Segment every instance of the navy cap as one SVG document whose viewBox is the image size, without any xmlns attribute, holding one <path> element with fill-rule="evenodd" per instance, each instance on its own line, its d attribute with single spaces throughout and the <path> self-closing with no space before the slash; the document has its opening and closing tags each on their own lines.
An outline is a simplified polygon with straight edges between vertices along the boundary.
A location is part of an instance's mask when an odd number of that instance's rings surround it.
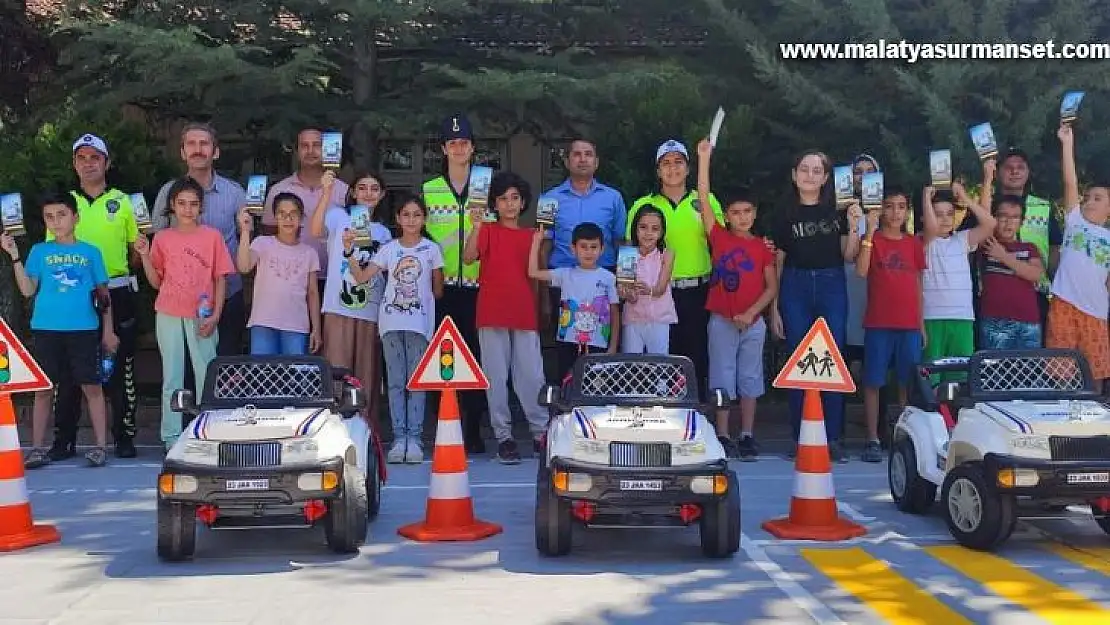
<svg viewBox="0 0 1110 625">
<path fill-rule="evenodd" d="M 445 143 L 448 141 L 456 139 L 464 139 L 473 140 L 472 128 L 468 119 L 464 114 L 454 114 L 444 119 L 441 128 L 441 140 Z"/>
<path fill-rule="evenodd" d="M 1012 157 L 1018 157 L 1025 161 L 1028 166 L 1029 158 L 1025 151 L 1013 146 L 1009 146 L 1003 153 L 998 162 L 1002 163 Z"/>
</svg>

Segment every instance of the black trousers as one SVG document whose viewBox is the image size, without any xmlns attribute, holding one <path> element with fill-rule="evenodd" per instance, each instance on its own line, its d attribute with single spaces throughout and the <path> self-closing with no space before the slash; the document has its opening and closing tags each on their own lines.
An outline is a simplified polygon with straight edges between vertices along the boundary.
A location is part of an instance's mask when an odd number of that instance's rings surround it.
<svg viewBox="0 0 1110 625">
<path fill-rule="evenodd" d="M 709 314 L 705 307 L 708 294 L 708 282 L 694 287 L 680 288 L 671 288 L 679 323 L 672 324 L 670 330 L 670 354 L 688 357 L 693 362 L 698 382 L 700 398 L 703 402 L 708 396 L 708 341 L 707 330 Z"/>
<path fill-rule="evenodd" d="M 115 443 L 133 440 L 137 431 L 136 418 L 138 399 L 135 378 L 135 355 L 137 335 L 136 304 L 135 293 L 126 286 L 110 289 L 113 328 L 120 342 L 116 355 L 113 373 L 105 389 L 112 413 L 112 435 Z M 54 437 L 55 445 L 74 446 L 76 442 L 78 425 L 82 412 L 82 392 L 80 386 L 67 379 L 58 381 L 55 397 L 54 412 L 55 418 Z"/>
<path fill-rule="evenodd" d="M 247 319 L 244 292 L 241 290 L 225 300 L 218 326 L 218 334 L 217 355 L 222 356 L 229 356 L 242 355 L 244 343 L 247 334 L 246 327 Z M 185 352 L 185 371 L 183 388 L 190 389 L 195 388 L 195 376 L 186 341 Z M 183 414 L 183 428 L 192 419 Z"/>
<path fill-rule="evenodd" d="M 451 316 L 463 339 L 480 363 L 481 357 L 476 324 L 476 310 L 478 289 L 453 286 L 445 286 L 443 297 L 436 302 L 436 322 L 437 328 L 446 316 Z M 464 443 L 467 447 L 473 447 L 482 442 L 481 431 L 481 418 L 488 409 L 485 391 L 462 391 L 458 393 L 463 431 Z M 434 406 L 438 415 L 438 393 L 435 400 L 427 402 Z"/>
</svg>

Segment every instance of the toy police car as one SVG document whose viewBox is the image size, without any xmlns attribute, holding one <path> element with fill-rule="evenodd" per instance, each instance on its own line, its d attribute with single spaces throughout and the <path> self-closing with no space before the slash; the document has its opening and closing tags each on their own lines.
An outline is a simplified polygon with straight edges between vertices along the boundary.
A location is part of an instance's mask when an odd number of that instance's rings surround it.
<svg viewBox="0 0 1110 625">
<path fill-rule="evenodd" d="M 989 551 L 1004 543 L 1013 532 L 1018 518 L 1046 518 L 1076 504 L 1088 504 L 1098 525 L 1110 534 L 1110 409 L 1102 403 L 1082 354 L 1069 350 L 980 351 L 970 358 L 948 359 L 927 364 L 922 369 L 914 403 L 903 411 L 894 429 L 888 469 L 891 494 L 899 510 L 920 514 L 930 510 L 940 486 L 942 510 L 951 534 L 962 546 Z M 935 392 L 928 375 L 953 371 L 966 372 L 968 382 L 943 382 Z"/>
<path fill-rule="evenodd" d="M 365 540 L 368 522 L 379 512 L 385 471 L 380 441 L 360 412 L 366 404 L 360 382 L 317 356 L 277 357 L 239 356 L 216 358 L 209 366 L 199 406 L 190 390 L 176 390 L 172 397 L 172 409 L 195 417 L 168 452 L 158 479 L 158 517 L 157 550 L 160 559 L 175 561 L 189 558 L 194 554 L 196 519 L 213 529 L 323 525 L 328 546 L 335 552 L 354 552 Z"/>
<path fill-rule="evenodd" d="M 546 386 L 541 393 L 540 403 L 549 407 L 552 416 L 538 472 L 535 517 L 536 548 L 544 555 L 558 556 L 570 553 L 572 526 L 686 526 L 699 523 L 702 552 L 708 557 L 728 557 L 740 548 L 740 494 L 736 473 L 729 469 L 727 457 L 712 427 L 700 410 L 692 361 L 683 357 L 644 355 L 588 355 L 580 357 L 565 388 Z M 715 405 L 724 406 L 727 399 L 722 391 L 714 391 Z"/>
</svg>

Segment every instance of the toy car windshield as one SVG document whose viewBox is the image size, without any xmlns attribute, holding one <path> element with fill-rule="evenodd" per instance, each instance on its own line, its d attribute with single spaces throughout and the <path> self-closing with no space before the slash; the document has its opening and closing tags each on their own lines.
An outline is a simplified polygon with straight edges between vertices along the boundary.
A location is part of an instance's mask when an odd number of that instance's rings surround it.
<svg viewBox="0 0 1110 625">
<path fill-rule="evenodd" d="M 571 379 L 565 391 L 565 402 L 573 406 L 606 405 L 685 407 L 693 408 L 698 405 L 698 390 L 692 362 L 687 357 L 672 356 L 623 354 L 617 355 L 591 354 L 580 357 L 574 367 Z"/>
</svg>

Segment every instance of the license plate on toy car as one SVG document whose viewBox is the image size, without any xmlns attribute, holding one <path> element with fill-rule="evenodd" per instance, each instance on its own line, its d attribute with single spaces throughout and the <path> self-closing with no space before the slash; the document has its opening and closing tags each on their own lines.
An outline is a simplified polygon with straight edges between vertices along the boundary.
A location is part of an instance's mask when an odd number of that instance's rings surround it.
<svg viewBox="0 0 1110 625">
<path fill-rule="evenodd" d="M 1110 473 L 1104 472 L 1096 472 L 1094 473 L 1069 473 L 1066 478 L 1068 484 L 1110 483 Z"/>
<path fill-rule="evenodd" d="M 265 490 L 269 489 L 269 479 L 254 479 L 252 480 L 227 480 L 225 488 L 229 491 L 252 491 Z"/>
<path fill-rule="evenodd" d="M 662 480 L 620 480 L 620 489 L 623 491 L 660 491 L 664 488 Z"/>
</svg>

